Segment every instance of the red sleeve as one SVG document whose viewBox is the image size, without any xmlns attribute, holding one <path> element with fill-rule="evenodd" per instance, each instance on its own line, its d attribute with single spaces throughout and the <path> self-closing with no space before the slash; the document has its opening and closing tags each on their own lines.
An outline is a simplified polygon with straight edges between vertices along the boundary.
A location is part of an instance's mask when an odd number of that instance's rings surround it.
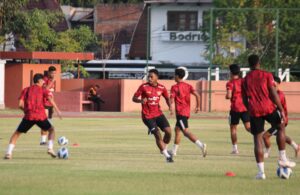
<svg viewBox="0 0 300 195">
<path fill-rule="evenodd" d="M 166 88 L 164 86 L 163 93 L 162 94 L 164 98 L 169 98 L 168 92 Z"/>
<path fill-rule="evenodd" d="M 170 94 L 170 98 L 175 98 L 175 89 L 174 84 L 171 88 Z"/>
<path fill-rule="evenodd" d="M 231 90 L 232 92 L 233 88 L 233 83 L 229 81 L 229 82 L 226 83 L 226 90 Z"/>
<path fill-rule="evenodd" d="M 27 92 L 28 90 L 28 88 L 24 88 L 26 89 L 23 89 L 20 95 L 19 100 L 24 100 Z"/>
<path fill-rule="evenodd" d="M 142 95 L 143 91 L 143 85 L 141 85 L 136 92 L 135 91 L 134 97 L 138 97 Z"/>
</svg>

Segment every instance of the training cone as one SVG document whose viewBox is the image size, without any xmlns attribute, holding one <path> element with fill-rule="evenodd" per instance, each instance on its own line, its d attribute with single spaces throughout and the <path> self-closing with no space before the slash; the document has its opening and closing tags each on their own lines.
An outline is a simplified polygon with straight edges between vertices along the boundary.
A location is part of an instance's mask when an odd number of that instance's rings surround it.
<svg viewBox="0 0 300 195">
<path fill-rule="evenodd" d="M 237 175 L 236 174 L 230 171 L 226 172 L 225 175 L 229 177 L 233 177 Z"/>
<path fill-rule="evenodd" d="M 73 145 L 72 143 L 72 146 L 77 147 L 80 145 L 78 143 L 74 143 Z"/>
</svg>

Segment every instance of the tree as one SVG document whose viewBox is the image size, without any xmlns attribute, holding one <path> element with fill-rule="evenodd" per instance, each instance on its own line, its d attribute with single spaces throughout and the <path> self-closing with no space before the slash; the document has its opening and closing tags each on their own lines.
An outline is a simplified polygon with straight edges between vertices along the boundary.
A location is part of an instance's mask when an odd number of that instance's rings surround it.
<svg viewBox="0 0 300 195">
<path fill-rule="evenodd" d="M 276 49 L 275 47 L 276 23 L 276 10 L 270 10 L 266 11 L 262 10 L 248 11 L 232 10 L 220 11 L 214 11 L 214 32 L 213 36 L 214 48 L 214 55 L 213 64 L 226 65 L 233 63 L 247 64 L 247 56 L 251 53 L 255 53 L 261 56 L 262 65 L 267 69 L 271 70 L 274 69 Z M 300 28 L 300 11 L 280 10 L 279 21 L 279 45 L 280 63 L 282 67 L 289 67 L 296 64 L 300 65 L 300 60 L 298 57 L 300 53 L 300 39 L 298 35 Z M 214 0 L 214 7 L 235 8 L 291 8 L 300 7 L 300 1 L 290 0 L 285 1 L 281 0 L 272 1 L 264 0 Z M 244 47 L 239 48 L 236 42 L 230 40 L 231 34 L 235 34 L 244 38 Z M 232 49 L 240 51 L 237 56 L 224 55 L 224 50 L 227 55 Z"/>
<path fill-rule="evenodd" d="M 15 23 L 19 24 L 18 29 L 14 29 L 14 33 L 18 35 L 20 43 L 29 51 L 52 51 L 56 41 L 56 33 L 52 27 L 57 24 L 60 20 L 61 14 L 57 12 L 44 11 L 36 9 L 28 11 L 22 12 L 17 14 Z"/>
<path fill-rule="evenodd" d="M 15 20 L 17 14 L 19 13 L 21 8 L 26 4 L 28 0 L 2 0 L 0 3 L 0 44 L 4 43 L 3 44 L 3 50 L 5 50 L 7 38 L 6 39 L 5 35 L 10 33 L 14 31 L 12 30 L 18 28 L 18 25 L 14 22 L 14 18 Z"/>
<path fill-rule="evenodd" d="M 104 33 L 102 33 L 100 44 L 100 51 L 101 59 L 105 60 L 104 61 L 103 66 L 103 78 L 104 80 L 106 76 L 105 75 L 106 61 L 110 59 L 116 51 L 115 44 L 116 41 L 118 36 L 118 33 L 114 33 L 109 37 L 105 37 Z"/>
</svg>

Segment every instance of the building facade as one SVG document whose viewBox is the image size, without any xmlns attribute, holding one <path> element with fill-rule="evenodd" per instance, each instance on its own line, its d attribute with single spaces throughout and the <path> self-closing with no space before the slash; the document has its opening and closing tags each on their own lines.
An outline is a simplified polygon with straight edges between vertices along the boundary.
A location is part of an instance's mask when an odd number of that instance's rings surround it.
<svg viewBox="0 0 300 195">
<path fill-rule="evenodd" d="M 208 45 L 204 42 L 203 23 L 204 14 L 212 5 L 212 0 L 167 0 L 165 1 L 145 1 L 146 5 L 135 33 L 130 50 L 130 57 L 143 59 L 146 55 L 147 49 L 147 33 L 150 37 L 149 55 L 152 60 L 179 65 L 196 65 L 207 64 L 205 57 L 205 52 Z M 147 26 L 151 29 L 147 32 Z M 148 20 L 150 24 L 146 25 Z M 144 39 L 141 38 L 143 33 Z M 140 52 L 142 48 L 144 52 Z"/>
</svg>

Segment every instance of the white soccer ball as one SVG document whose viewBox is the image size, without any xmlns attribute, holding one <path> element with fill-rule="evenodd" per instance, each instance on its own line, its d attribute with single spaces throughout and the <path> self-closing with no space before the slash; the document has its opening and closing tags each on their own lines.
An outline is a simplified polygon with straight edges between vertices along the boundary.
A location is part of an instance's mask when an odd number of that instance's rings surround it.
<svg viewBox="0 0 300 195">
<path fill-rule="evenodd" d="M 65 136 L 62 136 L 58 138 L 58 144 L 62 146 L 65 145 L 67 145 L 69 141 L 68 140 Z"/>
<path fill-rule="evenodd" d="M 289 177 L 290 177 L 292 173 L 292 169 L 287 167 L 278 167 L 277 170 L 277 176 L 282 179 L 289 179 Z"/>
<path fill-rule="evenodd" d="M 182 66 L 181 66 L 177 68 L 182 69 L 185 71 L 185 75 L 182 80 L 186 80 L 188 78 L 189 74 L 189 73 L 186 67 Z"/>
<path fill-rule="evenodd" d="M 64 148 L 60 148 L 57 153 L 57 155 L 59 159 L 68 159 L 69 157 L 69 153 L 67 148 L 63 147 Z"/>
</svg>

